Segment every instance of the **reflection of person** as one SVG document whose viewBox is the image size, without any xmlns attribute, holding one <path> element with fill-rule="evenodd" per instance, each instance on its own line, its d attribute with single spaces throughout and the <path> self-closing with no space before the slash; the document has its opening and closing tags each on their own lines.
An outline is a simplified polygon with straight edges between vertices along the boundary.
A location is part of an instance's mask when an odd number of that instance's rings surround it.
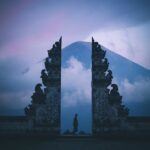
<svg viewBox="0 0 150 150">
<path fill-rule="evenodd" d="M 78 117 L 77 119 L 78 115 L 77 113 L 76 113 L 73 120 L 73 133 L 75 134 L 78 130 Z"/>
</svg>

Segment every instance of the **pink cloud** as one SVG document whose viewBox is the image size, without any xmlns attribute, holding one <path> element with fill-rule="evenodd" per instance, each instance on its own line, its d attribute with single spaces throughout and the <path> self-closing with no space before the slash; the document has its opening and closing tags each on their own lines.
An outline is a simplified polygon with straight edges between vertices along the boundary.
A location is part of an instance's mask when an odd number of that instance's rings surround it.
<svg viewBox="0 0 150 150">
<path fill-rule="evenodd" d="M 46 23 L 41 25 L 39 31 L 28 34 L 24 33 L 23 34 L 18 40 L 18 38 L 14 39 L 13 40 L 8 42 L 2 47 L 1 46 L 0 58 L 5 58 L 9 56 L 23 55 L 23 54 L 27 52 L 28 48 L 30 50 L 34 45 L 38 45 L 36 44 L 43 45 L 41 44 L 46 42 L 44 41 L 54 41 L 58 39 L 54 39 L 58 34 L 58 37 L 56 38 L 59 38 L 61 32 L 64 24 L 65 14 L 60 12 L 60 13 L 53 15 Z M 16 36 L 17 38 L 17 35 Z"/>
</svg>

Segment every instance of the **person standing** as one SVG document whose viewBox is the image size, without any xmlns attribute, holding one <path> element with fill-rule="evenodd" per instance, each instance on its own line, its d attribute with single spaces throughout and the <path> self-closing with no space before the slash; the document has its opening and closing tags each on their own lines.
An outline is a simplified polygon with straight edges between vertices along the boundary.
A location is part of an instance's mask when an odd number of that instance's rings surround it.
<svg viewBox="0 0 150 150">
<path fill-rule="evenodd" d="M 78 115 L 77 113 L 76 113 L 73 120 L 73 134 L 76 134 L 78 130 L 78 117 L 77 119 Z"/>
</svg>

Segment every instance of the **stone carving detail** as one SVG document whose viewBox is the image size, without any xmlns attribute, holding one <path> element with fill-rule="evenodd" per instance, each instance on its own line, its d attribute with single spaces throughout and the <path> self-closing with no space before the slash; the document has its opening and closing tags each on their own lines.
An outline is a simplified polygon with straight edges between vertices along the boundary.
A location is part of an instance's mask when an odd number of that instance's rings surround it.
<svg viewBox="0 0 150 150">
<path fill-rule="evenodd" d="M 118 86 L 115 84 L 111 84 L 113 78 L 112 71 L 107 69 L 109 69 L 109 63 L 107 59 L 108 58 L 105 58 L 106 53 L 98 43 L 97 41 L 96 43 L 92 37 L 92 106 L 93 120 L 92 118 L 93 129 L 92 129 L 94 134 L 98 134 L 100 132 L 104 132 L 105 129 L 109 130 L 115 126 L 116 128 L 117 124 L 119 126 L 118 122 L 121 120 L 126 120 L 124 119 L 128 116 L 128 112 L 129 110 L 123 105 L 122 104 L 122 95 L 121 97 L 118 91 Z M 112 89 L 111 92 L 107 87 L 111 85 Z"/>
<path fill-rule="evenodd" d="M 46 85 L 47 87 L 48 80 L 48 76 L 46 72 L 45 73 L 45 69 L 44 68 L 41 72 L 41 75 L 42 81 L 45 87 Z"/>
<path fill-rule="evenodd" d="M 122 95 L 121 97 L 118 91 L 118 86 L 115 84 L 113 84 L 111 85 L 112 89 L 109 94 L 109 98 L 108 101 L 109 99 L 109 104 L 112 106 L 116 107 L 118 112 L 118 116 L 121 117 L 127 117 L 129 112 L 129 109 L 127 108 L 123 105 L 122 104 Z"/>
<path fill-rule="evenodd" d="M 34 124 L 34 128 L 44 127 L 43 130 L 47 129 L 47 130 L 57 134 L 61 133 L 60 132 L 60 112 L 61 88 L 61 46 L 62 38 L 60 38 L 60 40 L 54 44 L 52 48 L 48 51 L 48 56 L 45 60 L 44 65 L 45 63 L 45 67 L 46 68 L 41 71 L 41 77 L 43 85 L 45 86 L 44 91 L 42 89 L 42 84 L 37 84 L 35 87 L 35 91 L 31 97 L 32 99 L 31 104 L 27 106 L 24 110 L 26 115 L 33 120 Z"/>
<path fill-rule="evenodd" d="M 33 93 L 32 97 L 31 95 L 32 101 L 32 103 L 35 104 L 44 104 L 45 102 L 45 95 L 42 89 L 41 88 L 42 84 L 37 84 L 35 87 L 35 93 Z"/>
<path fill-rule="evenodd" d="M 35 115 L 35 111 L 37 103 L 38 104 L 44 104 L 45 102 L 45 98 L 46 98 L 44 93 L 42 89 L 41 88 L 42 85 L 41 84 L 37 84 L 35 87 L 35 91 L 31 97 L 32 98 L 31 105 L 30 103 L 27 107 L 26 106 L 24 110 L 26 115 L 29 116 Z"/>
</svg>

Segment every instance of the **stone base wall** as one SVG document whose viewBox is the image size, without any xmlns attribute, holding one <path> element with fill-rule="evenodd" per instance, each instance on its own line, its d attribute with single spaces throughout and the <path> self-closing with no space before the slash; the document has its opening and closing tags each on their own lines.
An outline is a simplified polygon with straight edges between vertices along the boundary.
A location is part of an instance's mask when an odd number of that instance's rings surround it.
<svg viewBox="0 0 150 150">
<path fill-rule="evenodd" d="M 35 127 L 33 122 L 32 119 L 28 119 L 24 116 L 0 116 L 0 136 L 15 135 L 22 135 L 20 136 L 28 135 L 26 136 L 35 135 L 48 135 L 50 136 L 59 135 L 60 133 L 59 129 L 55 127 L 36 126 Z"/>
<path fill-rule="evenodd" d="M 29 123 L 26 117 L 24 116 L 0 116 L 0 134 L 21 134 L 26 133 L 29 128 Z"/>
<path fill-rule="evenodd" d="M 150 133 L 150 122 L 144 121 L 146 122 L 142 121 L 137 121 L 139 122 L 135 121 L 131 121 L 133 122 L 129 121 L 128 123 L 129 125 L 129 129 L 131 129 L 131 131 L 144 131 L 142 132 L 147 131 L 145 132 L 149 131 Z"/>
<path fill-rule="evenodd" d="M 29 121 L 25 116 L 12 117 L 12 116 L 3 117 L 5 116 L 0 116 L 0 136 L 7 135 L 48 135 L 50 136 L 59 135 L 58 130 L 58 129 L 54 127 L 55 128 L 47 127 L 34 127 L 33 123 L 30 119 Z M 110 131 L 116 132 L 117 133 L 119 131 L 134 132 L 146 132 L 150 133 L 150 117 L 129 117 L 127 122 L 125 125 L 125 126 L 124 130 L 120 130 L 119 128 L 114 128 Z M 102 131 L 106 132 L 104 131 L 109 132 L 108 130 L 104 130 Z"/>
</svg>

